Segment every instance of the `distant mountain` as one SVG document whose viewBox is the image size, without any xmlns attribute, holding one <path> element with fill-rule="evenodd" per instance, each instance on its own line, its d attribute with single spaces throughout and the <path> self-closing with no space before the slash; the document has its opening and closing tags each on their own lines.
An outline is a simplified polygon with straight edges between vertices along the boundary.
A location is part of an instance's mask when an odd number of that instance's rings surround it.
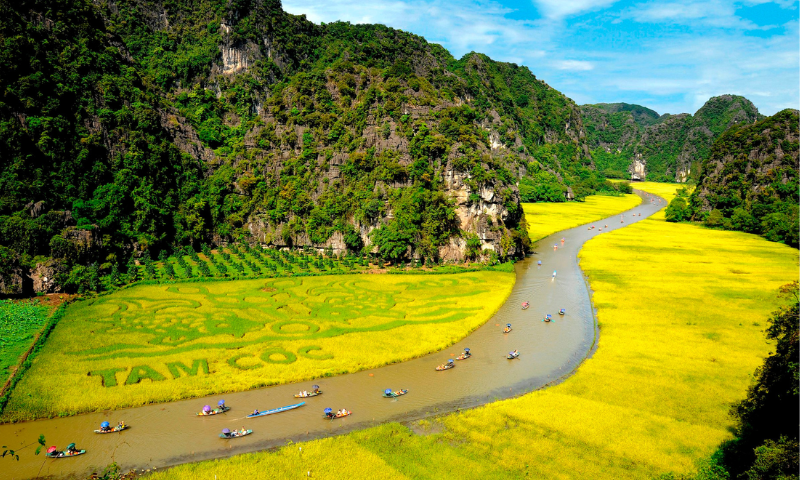
<svg viewBox="0 0 800 480">
<path fill-rule="evenodd" d="M 659 115 L 654 111 L 637 105 L 619 104 L 581 105 L 587 140 L 594 160 L 599 170 L 609 176 L 642 180 L 684 182 L 691 178 L 698 179 L 700 163 L 707 158 L 713 141 L 730 126 L 745 123 L 751 123 L 763 117 L 752 103 L 744 97 L 732 95 L 722 95 L 711 99 L 694 114 Z"/>
<path fill-rule="evenodd" d="M 800 200 L 798 179 L 800 144 L 800 116 L 797 110 L 787 109 L 753 124 L 740 124 L 729 129 L 715 141 L 708 157 L 703 163 L 697 186 L 690 199 L 690 206 L 695 220 L 702 220 L 711 225 L 765 235 L 769 240 L 780 241 L 798 247 L 798 234 L 800 230 L 798 204 Z"/>
<path fill-rule="evenodd" d="M 29 269 L 37 289 L 97 289 L 100 278 L 118 268 L 124 271 L 129 259 L 186 245 L 216 244 L 239 239 L 274 246 L 304 246 L 354 252 L 371 252 L 395 262 L 421 256 L 431 259 L 460 260 L 469 255 L 503 258 L 522 255 L 528 244 L 520 200 L 564 200 L 566 195 L 584 196 L 602 184 L 588 151 L 579 106 L 526 69 L 473 52 L 457 60 L 441 47 L 415 35 L 378 25 L 316 24 L 283 11 L 279 0 L 196 1 L 138 0 L 48 2 L 29 0 L 8 3 L 0 20 L 0 92 L 0 254 L 12 268 L 0 271 L 2 290 L 12 293 L 30 283 L 25 272 Z"/>
</svg>

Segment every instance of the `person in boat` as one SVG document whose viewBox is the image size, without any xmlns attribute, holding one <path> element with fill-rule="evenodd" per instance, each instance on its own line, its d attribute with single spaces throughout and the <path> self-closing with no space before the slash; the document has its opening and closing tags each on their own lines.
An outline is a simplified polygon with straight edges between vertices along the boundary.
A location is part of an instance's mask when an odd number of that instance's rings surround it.
<svg viewBox="0 0 800 480">
<path fill-rule="evenodd" d="M 102 432 L 107 432 L 111 430 L 109 423 L 104 421 L 104 422 L 101 423 L 100 430 Z"/>
<path fill-rule="evenodd" d="M 226 405 L 224 400 L 220 400 L 218 403 L 218 410 L 222 411 L 225 410 Z"/>
<path fill-rule="evenodd" d="M 230 438 L 235 435 L 228 429 L 226 428 L 224 429 L 223 429 L 222 433 L 226 438 Z"/>
<path fill-rule="evenodd" d="M 247 429 L 243 426 L 241 431 L 241 435 L 246 435 L 247 431 Z"/>
<path fill-rule="evenodd" d="M 518 354 L 518 350 L 515 349 L 512 353 L 513 356 L 517 356 Z"/>
<path fill-rule="evenodd" d="M 67 454 L 69 455 L 73 455 L 77 453 L 76 445 L 73 443 L 69 445 L 67 449 Z"/>
<path fill-rule="evenodd" d="M 341 410 L 337 410 L 337 413 L 334 415 L 338 417 L 339 415 L 340 417 L 342 412 Z"/>
<path fill-rule="evenodd" d="M 313 386 L 313 390 L 312 392 L 316 394 L 317 393 L 319 392 L 319 386 L 315 385 Z"/>
<path fill-rule="evenodd" d="M 118 424 L 117 428 L 120 429 L 120 430 L 125 428 L 126 426 L 124 421 L 120 421 Z"/>
<path fill-rule="evenodd" d="M 554 271 L 552 277 L 555 278 L 557 273 L 554 269 Z"/>
<path fill-rule="evenodd" d="M 260 413 L 258 409 L 255 409 L 252 414 L 253 415 L 258 415 Z"/>
</svg>

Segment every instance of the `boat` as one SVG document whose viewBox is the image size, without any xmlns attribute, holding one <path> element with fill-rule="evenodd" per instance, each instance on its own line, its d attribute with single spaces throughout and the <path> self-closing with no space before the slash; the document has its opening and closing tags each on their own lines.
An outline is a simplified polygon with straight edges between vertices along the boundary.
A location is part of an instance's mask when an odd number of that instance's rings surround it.
<svg viewBox="0 0 800 480">
<path fill-rule="evenodd" d="M 237 438 L 249 435 L 253 433 L 253 431 L 249 429 L 244 432 L 234 430 L 232 433 L 228 428 L 222 430 L 222 433 L 218 436 L 223 439 L 230 439 Z"/>
<path fill-rule="evenodd" d="M 442 371 L 456 367 L 455 366 L 453 359 L 449 359 L 448 362 L 442 365 L 436 367 L 437 372 L 438 371 Z"/>
<path fill-rule="evenodd" d="M 510 352 L 507 356 L 507 359 L 515 359 L 519 357 L 519 352 L 515 351 L 514 352 Z"/>
<path fill-rule="evenodd" d="M 471 357 L 470 349 L 469 348 L 465 348 L 463 353 L 461 353 L 457 358 L 456 356 L 456 360 L 460 360 L 467 359 Z"/>
<path fill-rule="evenodd" d="M 322 394 L 324 392 L 320 391 L 316 391 L 318 392 L 308 392 L 308 394 L 307 395 L 295 394 L 294 397 L 297 398 L 305 398 L 314 397 Z"/>
<path fill-rule="evenodd" d="M 94 430 L 94 433 L 101 434 L 115 433 L 120 432 L 129 428 L 129 425 L 118 424 L 109 430 L 105 430 L 99 429 Z M 107 421 L 100 425 L 106 428 L 109 426 Z"/>
<path fill-rule="evenodd" d="M 86 450 L 78 450 L 74 448 L 76 444 L 72 443 L 73 444 L 68 445 L 67 450 L 63 451 L 59 451 L 56 446 L 51 446 L 46 453 L 46 457 L 51 458 L 65 458 L 77 456 L 86 453 Z"/>
<path fill-rule="evenodd" d="M 530 304 L 528 302 L 524 302 L 522 305 L 522 310 L 525 310 L 529 308 Z"/>
<path fill-rule="evenodd" d="M 512 324 L 507 324 L 503 331 L 503 333 L 508 333 L 512 330 L 511 325 Z"/>
<path fill-rule="evenodd" d="M 230 410 L 230 407 L 226 406 L 221 407 L 213 409 L 212 410 L 207 404 L 201 412 L 196 413 L 197 416 L 207 416 L 220 414 L 225 413 Z M 209 407 L 208 411 L 205 407 Z"/>
<path fill-rule="evenodd" d="M 290 410 L 301 407 L 301 406 L 305 405 L 305 401 L 300 403 L 286 406 L 260 412 L 251 414 L 246 416 L 246 418 L 255 418 L 282 412 Z"/>
<path fill-rule="evenodd" d="M 328 408 L 324 409 L 325 414 L 325 418 L 331 420 L 348 416 L 352 414 L 352 412 L 347 410 L 341 411 L 336 414 L 333 414 L 332 409 Z"/>
<path fill-rule="evenodd" d="M 560 309 L 558 313 L 563 316 L 564 314 L 565 316 L 565 309 L 561 308 L 563 309 Z"/>
<path fill-rule="evenodd" d="M 393 391 L 390 389 L 386 389 L 384 392 L 383 397 L 388 398 L 394 398 L 407 394 L 408 390 L 406 389 L 402 389 L 397 391 Z"/>
<path fill-rule="evenodd" d="M 310 392 L 304 392 L 307 394 L 303 395 L 302 393 L 293 395 L 296 398 L 305 398 L 317 396 L 322 394 L 323 392 L 318 388 L 321 388 L 317 385 L 313 385 L 312 388 L 314 389 Z"/>
</svg>

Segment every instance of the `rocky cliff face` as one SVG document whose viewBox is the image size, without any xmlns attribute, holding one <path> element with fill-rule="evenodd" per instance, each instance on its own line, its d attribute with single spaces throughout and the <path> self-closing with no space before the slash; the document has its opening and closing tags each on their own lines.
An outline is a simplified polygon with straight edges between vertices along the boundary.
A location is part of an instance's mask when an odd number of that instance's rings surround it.
<svg viewBox="0 0 800 480">
<path fill-rule="evenodd" d="M 690 179 L 697 179 L 702 161 L 707 158 L 713 141 L 731 126 L 752 123 L 761 117 L 753 103 L 742 97 L 731 95 L 722 95 L 711 99 L 693 115 L 686 114 L 658 116 L 654 111 L 636 105 L 618 104 L 586 105 L 581 107 L 588 134 L 588 143 L 593 149 L 594 156 L 602 158 L 601 169 L 616 170 L 626 170 L 632 180 L 642 180 L 646 177 L 651 180 L 685 182 Z"/>
<path fill-rule="evenodd" d="M 771 198 L 776 201 L 796 200 L 798 195 L 797 188 L 800 132 L 798 111 L 788 109 L 751 125 L 746 125 L 728 132 L 715 143 L 708 159 L 703 163 L 700 181 L 693 196 L 698 211 L 705 212 L 721 207 L 732 212 L 734 205 L 750 205 L 764 202 L 764 197 Z M 727 198 L 732 195 L 736 198 Z"/>
</svg>

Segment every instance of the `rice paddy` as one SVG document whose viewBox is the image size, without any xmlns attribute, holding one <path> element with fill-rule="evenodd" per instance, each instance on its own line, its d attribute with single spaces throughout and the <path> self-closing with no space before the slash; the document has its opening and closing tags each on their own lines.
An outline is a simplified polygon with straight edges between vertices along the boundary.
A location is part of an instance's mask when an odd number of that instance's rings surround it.
<svg viewBox="0 0 800 480">
<path fill-rule="evenodd" d="M 20 358 L 32 345 L 36 336 L 45 325 L 51 310 L 49 306 L 41 305 L 36 301 L 14 302 L 10 300 L 0 300 L 0 388 L 17 367 Z"/>
<path fill-rule="evenodd" d="M 210 478 L 214 475 L 260 478 L 295 478 L 307 475 L 318 478 L 559 478 L 652 478 L 665 472 L 688 473 L 697 469 L 722 441 L 730 437 L 731 420 L 727 414 L 730 404 L 744 397 L 752 373 L 770 349 L 762 333 L 767 316 L 778 305 L 777 288 L 797 278 L 798 250 L 748 234 L 705 229 L 696 225 L 665 223 L 663 213 L 590 240 L 581 253 L 581 266 L 589 276 L 601 330 L 598 351 L 562 384 L 516 398 L 418 423 L 413 430 L 395 422 L 342 436 L 304 443 L 302 451 L 292 445 L 271 453 L 260 453 L 179 466 L 153 475 L 154 479 Z M 660 187 L 654 193 L 668 195 L 669 188 Z"/>
<path fill-rule="evenodd" d="M 344 275 L 164 284 L 137 285 L 70 305 L 40 354 L 16 388 L 0 420 L 12 421 L 95 411 L 237 391 L 367 369 L 420 356 L 450 346 L 489 319 L 509 295 L 515 278 L 513 273 L 487 270 L 460 274 L 420 275 Z"/>
<path fill-rule="evenodd" d="M 641 198 L 633 193 L 620 196 L 613 196 L 595 195 L 587 197 L 584 202 L 544 203 L 524 203 L 523 207 L 528 225 L 528 230 L 531 240 L 535 242 L 556 232 L 599 220 L 630 209 L 641 203 Z"/>
</svg>

